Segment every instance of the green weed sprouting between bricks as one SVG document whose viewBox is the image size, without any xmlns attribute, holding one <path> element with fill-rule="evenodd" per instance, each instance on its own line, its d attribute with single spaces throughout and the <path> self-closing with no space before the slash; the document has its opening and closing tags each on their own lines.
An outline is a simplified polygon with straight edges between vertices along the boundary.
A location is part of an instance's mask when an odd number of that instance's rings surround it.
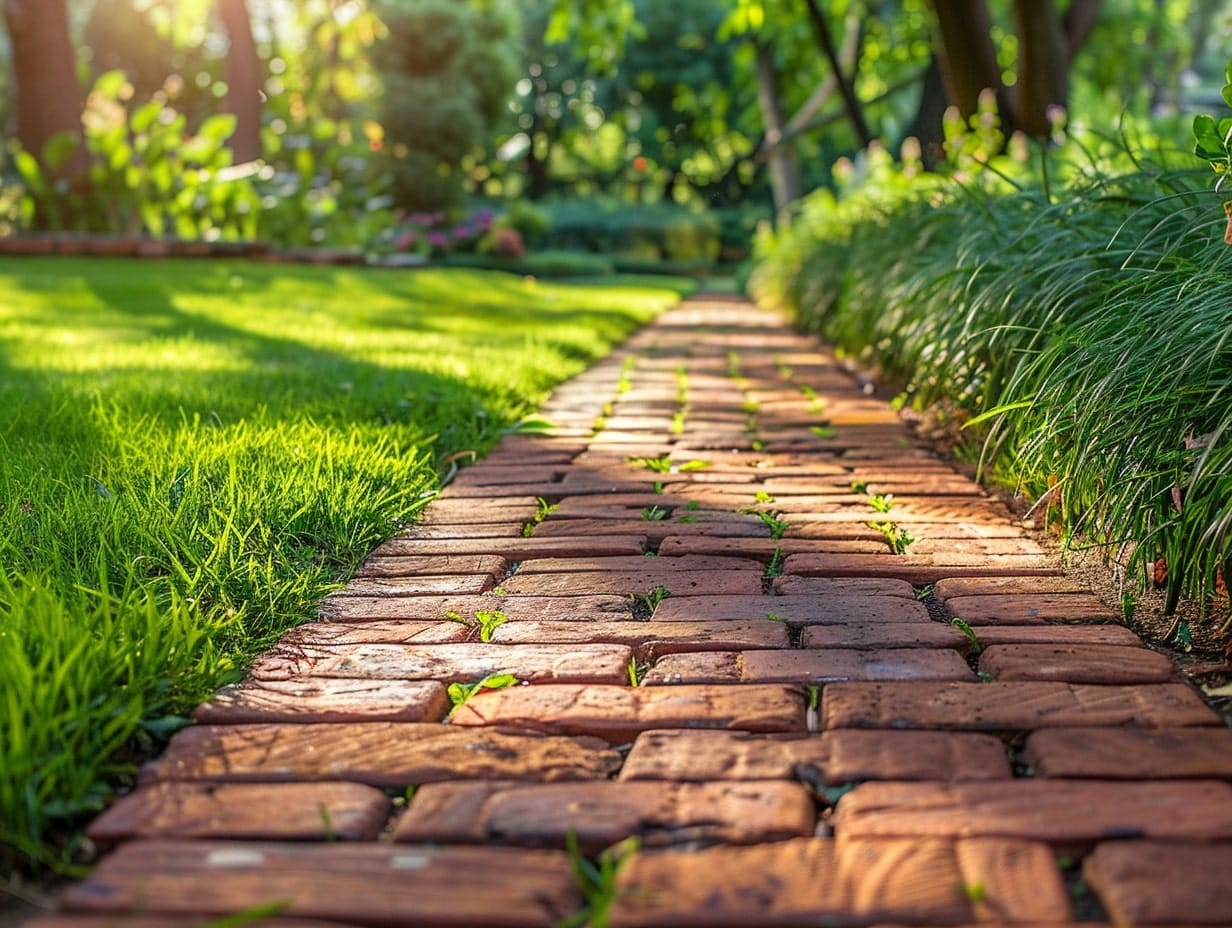
<svg viewBox="0 0 1232 928">
<path fill-rule="evenodd" d="M 554 928 L 607 928 L 611 909 L 617 898 L 617 880 L 620 870 L 640 850 L 640 840 L 635 836 L 628 837 L 604 850 L 592 861 L 581 853 L 576 833 L 571 831 L 566 834 L 565 842 L 576 886 L 585 903 L 585 909 L 555 924 Z"/>
<path fill-rule="evenodd" d="M 670 590 L 666 587 L 662 585 L 658 585 L 650 591 L 646 593 L 634 593 L 629 596 L 634 605 L 652 613 L 659 603 L 671 596 Z"/>
<path fill-rule="evenodd" d="M 447 694 L 452 706 L 451 714 L 463 706 L 476 694 L 488 690 L 496 690 L 518 685 L 520 681 L 513 673 L 494 673 L 486 676 L 480 680 L 470 684 L 455 682 L 448 685 Z"/>
<path fill-rule="evenodd" d="M 657 506 L 644 507 L 641 511 L 641 518 L 645 521 L 661 521 L 666 518 L 670 511 L 666 507 Z"/>
<path fill-rule="evenodd" d="M 538 525 L 548 518 L 551 514 L 559 508 L 560 504 L 549 502 L 545 497 L 536 497 L 536 510 L 530 522 L 526 523 L 523 527 L 522 533 L 523 537 L 531 537 Z"/>
<path fill-rule="evenodd" d="M 431 270 L 398 278 L 357 268 L 271 267 L 257 263 L 166 261 L 156 282 L 141 265 L 67 257 L 46 265 L 0 258 L 0 353 L 22 362 L 0 373 L 0 680 L 0 871 L 31 864 L 69 870 L 74 829 L 182 721 L 179 714 L 242 674 L 242 667 L 290 626 L 310 619 L 321 596 L 338 586 L 376 545 L 415 518 L 439 488 L 439 465 L 458 448 L 484 450 L 545 397 L 558 379 L 571 375 L 675 299 L 663 290 L 507 283 L 504 274 Z M 72 343 L 71 364 L 59 345 Z M 494 312 L 506 323 L 493 331 Z"/>
<path fill-rule="evenodd" d="M 861 184 L 848 184 L 841 197 L 819 191 L 801 205 L 801 221 L 761 240 L 753 289 L 761 301 L 792 313 L 801 327 L 820 332 L 891 382 L 903 384 L 907 406 L 934 411 L 941 425 L 964 426 L 958 454 L 978 462 L 983 476 L 1036 501 L 1057 485 L 1053 509 L 1068 545 L 1098 546 L 1149 588 L 1157 562 L 1166 564 L 1167 609 L 1188 595 L 1204 606 L 1222 594 L 1232 570 L 1232 404 L 1228 404 L 1228 334 L 1232 329 L 1232 251 L 1222 241 L 1226 221 L 1194 155 L 1129 132 L 1114 140 L 1089 133 L 1056 146 L 1034 148 L 1029 159 L 998 158 L 995 174 L 968 163 L 969 179 L 961 186 L 937 174 L 905 172 L 887 156 L 874 152 Z M 1048 164 L 1047 186 L 1038 165 Z"/>
<path fill-rule="evenodd" d="M 640 660 L 635 656 L 630 658 L 626 669 L 630 685 L 634 687 L 641 686 L 647 673 L 652 668 L 652 662 L 645 660 Z"/>
<path fill-rule="evenodd" d="M 782 574 L 784 558 L 783 552 L 781 548 L 775 547 L 771 557 L 763 573 L 763 581 L 767 582 L 772 581 L 777 578 Z"/>
<path fill-rule="evenodd" d="M 769 513 L 759 510 L 742 510 L 743 514 L 748 514 L 756 517 L 760 519 L 770 531 L 770 538 L 773 540 L 781 539 L 786 531 L 790 527 L 790 523 L 780 518 L 778 513 Z"/>
<path fill-rule="evenodd" d="M 982 646 L 973 628 L 965 621 L 958 617 L 952 617 L 950 624 L 964 634 L 969 640 L 971 644 L 973 653 L 978 654 L 982 652 Z"/>
</svg>

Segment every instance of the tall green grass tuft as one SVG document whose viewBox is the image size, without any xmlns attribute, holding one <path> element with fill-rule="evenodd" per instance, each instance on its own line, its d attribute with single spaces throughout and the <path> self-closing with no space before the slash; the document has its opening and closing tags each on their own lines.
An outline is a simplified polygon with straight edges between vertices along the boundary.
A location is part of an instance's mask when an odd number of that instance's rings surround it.
<svg viewBox="0 0 1232 928">
<path fill-rule="evenodd" d="M 417 515 L 439 489 L 438 467 L 450 455 L 467 449 L 481 453 L 546 397 L 548 391 L 679 297 L 671 281 L 564 287 L 477 271 L 380 272 L 208 262 L 138 263 L 55 260 L 0 264 L 0 611 L 0 866 L 38 864 L 68 870 L 74 861 L 74 830 L 182 720 L 181 716 L 289 627 L 310 617 L 319 597 L 345 580 L 372 547 Z"/>
<path fill-rule="evenodd" d="M 801 326 L 820 333 L 903 387 L 902 400 L 963 427 L 968 447 L 992 477 L 1039 501 L 1039 511 L 1059 515 L 1069 545 L 1098 545 L 1145 584 L 1166 576 L 1169 610 L 1185 595 L 1207 602 L 1232 573 L 1232 252 L 1223 242 L 1224 214 L 1191 156 L 1142 140 L 1085 137 L 1072 137 L 1065 147 L 994 160 L 986 169 L 967 162 L 947 178 L 919 174 L 879 152 L 839 194 L 814 194 L 793 226 L 762 240 L 754 290 L 762 301 L 789 310 Z"/>
</svg>

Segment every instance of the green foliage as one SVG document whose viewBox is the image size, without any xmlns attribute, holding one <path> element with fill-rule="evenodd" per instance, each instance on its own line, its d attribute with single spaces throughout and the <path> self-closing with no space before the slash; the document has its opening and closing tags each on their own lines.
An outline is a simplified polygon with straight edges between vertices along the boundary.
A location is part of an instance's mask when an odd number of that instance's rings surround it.
<svg viewBox="0 0 1232 928">
<path fill-rule="evenodd" d="M 466 5 L 443 0 L 376 0 L 374 7 L 387 29 L 387 36 L 378 43 L 373 55 L 383 83 L 381 122 L 393 182 L 392 193 L 398 205 L 411 210 L 433 210 L 457 207 L 464 189 L 464 161 L 481 151 L 514 83 L 513 25 L 509 8 L 501 3 Z"/>
<path fill-rule="evenodd" d="M 609 202 L 572 198 L 546 208 L 551 218 L 551 227 L 544 237 L 546 246 L 595 252 L 620 258 L 667 259 L 691 264 L 700 268 L 708 267 L 718 258 L 720 245 L 718 219 L 710 213 L 668 204 L 631 206 Z"/>
<path fill-rule="evenodd" d="M 1232 567 L 1232 406 L 1228 402 L 1232 364 L 1232 254 L 1223 243 L 1223 219 L 1190 156 L 1144 138 L 1105 139 L 1089 133 L 1058 149 L 1017 152 L 982 169 L 972 162 L 948 179 L 914 174 L 914 164 L 896 165 L 885 153 L 872 153 L 860 172 L 840 176 L 839 192 L 812 195 L 793 228 L 762 242 L 756 289 L 764 302 L 789 309 L 803 327 L 819 331 L 903 390 L 907 402 L 964 431 L 966 454 L 981 454 L 985 473 L 1036 500 L 1047 499 L 1062 521 L 1068 543 L 1096 544 L 1148 583 L 1157 559 L 1167 563 L 1170 608 L 1183 593 L 1206 600 Z"/>
<path fill-rule="evenodd" d="M 1232 168 L 1232 118 L 1225 118 L 1218 120 L 1208 114 L 1198 114 L 1193 119 L 1193 134 L 1196 142 L 1195 153 L 1198 157 L 1208 162 L 1219 177 L 1215 186 L 1216 193 L 1220 190 Z M 1232 63 L 1229 63 L 1225 76 L 1227 82 L 1221 91 L 1222 99 L 1232 108 Z"/>
<path fill-rule="evenodd" d="M 573 375 L 677 297 L 645 287 L 580 288 L 526 282 L 503 275 L 431 270 L 405 276 L 366 270 L 189 261 L 134 264 L 102 260 L 0 260 L 0 470 L 0 740 L 0 867 L 35 860 L 62 867 L 72 850 L 65 842 L 82 813 L 94 811 L 153 741 L 166 737 L 184 713 L 291 626 L 310 618 L 320 597 L 344 580 L 376 544 L 413 519 L 439 487 L 439 469 L 459 448 L 484 450 L 540 402 L 559 379 Z M 503 616 L 492 609 L 474 621 L 489 636 Z"/>
<path fill-rule="evenodd" d="M 492 673 L 473 683 L 468 683 L 455 682 L 448 685 L 447 694 L 452 706 L 451 711 L 455 711 L 467 703 L 473 696 L 485 691 L 496 690 L 518 685 L 520 681 L 513 673 Z"/>
</svg>

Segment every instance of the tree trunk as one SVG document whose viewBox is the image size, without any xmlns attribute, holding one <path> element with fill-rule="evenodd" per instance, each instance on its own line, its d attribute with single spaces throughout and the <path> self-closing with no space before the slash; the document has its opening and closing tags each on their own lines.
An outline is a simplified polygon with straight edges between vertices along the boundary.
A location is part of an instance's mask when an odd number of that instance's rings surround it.
<svg viewBox="0 0 1232 928">
<path fill-rule="evenodd" d="M 261 153 L 262 85 L 263 81 L 262 68 L 251 26 L 251 22 L 245 0 L 217 0 L 217 10 L 228 37 L 229 45 L 225 68 L 227 91 L 224 108 L 237 117 L 236 128 L 229 142 L 235 164 L 260 159 Z"/>
<path fill-rule="evenodd" d="M 74 51 L 69 38 L 66 0 L 3 0 L 3 12 L 11 43 L 16 92 L 16 135 L 22 147 L 41 162 L 47 141 L 61 133 L 72 133 L 80 140 L 77 149 L 66 165 L 61 166 L 59 174 L 67 177 L 83 172 L 88 166 L 89 157 L 82 143 L 81 117 L 84 106 L 84 94 L 77 80 Z"/>
<path fill-rule="evenodd" d="M 1013 16 L 1019 54 L 1018 75 L 1014 90 L 1016 125 L 1028 135 L 1037 138 L 1047 137 L 1050 132 L 1049 110 L 1054 107 L 1065 108 L 1068 97 L 1069 51 L 1061 22 L 1052 3 L 1035 0 L 1013 0 Z"/>
<path fill-rule="evenodd" d="M 817 40 L 837 82 L 844 104 L 845 110 L 862 148 L 867 148 L 873 141 L 861 106 L 855 94 L 853 84 L 845 74 L 838 50 L 828 23 L 816 0 L 806 0 L 809 16 Z"/>
<path fill-rule="evenodd" d="M 767 141 L 771 146 L 768 157 L 770 178 L 776 212 L 781 212 L 785 207 L 799 199 L 803 193 L 803 184 L 795 144 L 778 144 L 784 135 L 785 121 L 780 98 L 778 78 L 769 46 L 758 42 L 756 46 L 756 69 L 759 108 Z"/>
<path fill-rule="evenodd" d="M 985 0 L 932 0 L 939 28 L 940 46 L 937 50 L 942 73 L 949 98 L 965 119 L 976 113 L 981 92 L 991 89 L 996 95 L 1003 126 L 1008 134 L 1016 123 L 1012 103 L 1003 84 L 991 36 L 991 23 Z"/>
<path fill-rule="evenodd" d="M 931 171 L 944 161 L 944 143 L 943 121 L 944 113 L 949 103 L 938 57 L 934 54 L 923 77 L 921 95 L 914 119 L 906 134 L 915 137 L 920 144 L 921 156 L 925 167 Z"/>
</svg>

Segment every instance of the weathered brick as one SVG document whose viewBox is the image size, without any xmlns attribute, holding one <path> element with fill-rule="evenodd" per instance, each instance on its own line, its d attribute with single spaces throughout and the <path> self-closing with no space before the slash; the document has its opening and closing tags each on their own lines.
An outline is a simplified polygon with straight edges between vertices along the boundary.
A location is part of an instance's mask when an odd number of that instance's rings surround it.
<svg viewBox="0 0 1232 928">
<path fill-rule="evenodd" d="M 577 645 L 565 650 L 550 646 L 465 643 L 417 646 L 366 644 L 325 647 L 276 648 L 255 661 L 249 678 L 260 681 L 293 679 L 299 677 L 327 677 L 372 680 L 438 680 L 444 682 L 474 681 L 493 673 L 513 673 L 520 681 L 612 683 L 624 681 L 632 650 L 620 645 Z"/>
<path fill-rule="evenodd" d="M 944 602 L 959 597 L 993 595 L 1087 594 L 1091 594 L 1089 588 L 1067 576 L 1010 576 L 973 577 L 949 577 L 936 582 L 932 595 Z"/>
<path fill-rule="evenodd" d="M 846 597 L 885 596 L 915 600 L 916 592 L 911 583 L 904 580 L 869 577 L 847 577 L 841 578 L 788 576 L 776 578 L 773 585 L 776 594 L 788 596 L 807 596 Z"/>
<path fill-rule="evenodd" d="M 388 621 L 438 623 L 451 622 L 450 613 L 471 618 L 479 611 L 502 611 L 509 621 L 537 620 L 550 621 L 598 621 L 627 618 L 633 615 L 629 596 L 612 594 L 546 597 L 530 595 L 500 596 L 490 594 L 431 596 L 399 599 L 344 598 L 338 599 L 328 598 L 322 602 L 318 612 L 325 621 L 355 623 Z"/>
<path fill-rule="evenodd" d="M 1027 738 L 1023 757 L 1039 777 L 1131 779 L 1232 778 L 1232 728 L 1186 729 L 1089 728 L 1059 729 L 1038 730 Z"/>
<path fill-rule="evenodd" d="M 709 661 L 696 661 L 696 654 L 669 654 L 659 659 L 647 679 L 647 684 L 682 684 L 717 682 L 817 684 L 851 680 L 973 680 L 974 676 L 964 659 L 955 651 L 930 649 L 867 650 L 845 649 L 810 650 L 744 651 L 724 655 L 714 654 Z"/>
<path fill-rule="evenodd" d="M 373 556 L 368 558 L 355 574 L 360 578 L 391 578 L 414 577 L 420 575 L 486 575 L 494 579 L 504 574 L 509 566 L 505 558 L 488 554 L 459 554 L 455 555 Z"/>
<path fill-rule="evenodd" d="M 966 652 L 972 644 L 965 634 L 953 627 L 929 621 L 897 622 L 878 622 L 831 625 L 813 625 L 804 629 L 801 639 L 801 647 L 826 649 L 939 648 Z"/>
<path fill-rule="evenodd" d="M 554 926 L 583 906 L 574 883 L 568 855 L 561 851 L 464 847 L 441 848 L 393 846 L 377 843 L 320 844 L 154 840 L 129 842 L 102 860 L 85 881 L 66 890 L 61 903 L 68 912 L 136 912 L 161 915 L 228 916 L 269 906 L 275 900 L 284 919 L 309 918 L 368 925 L 449 925 Z"/>
<path fill-rule="evenodd" d="M 932 584 L 946 577 L 959 576 L 988 576 L 1038 574 L 1049 577 L 1060 572 L 1046 557 L 1015 555 L 986 556 L 894 555 L 887 553 L 883 555 L 837 554 L 800 554 L 787 557 L 783 570 L 787 574 L 836 578 L 847 577 L 873 577 L 899 579 L 918 585 Z"/>
<path fill-rule="evenodd" d="M 590 595 L 612 593 L 628 595 L 639 592 L 648 592 L 662 585 L 673 596 L 728 594 L 752 594 L 761 592 L 763 568 L 739 570 L 708 570 L 696 571 L 654 568 L 655 558 L 646 558 L 647 568 L 642 570 L 566 573 L 516 574 L 502 585 L 511 594 L 550 595 Z"/>
<path fill-rule="evenodd" d="M 620 870 L 610 924 L 615 928 L 675 928 L 679 926 L 720 926 L 838 924 L 857 926 L 891 923 L 955 925 L 976 922 L 987 912 L 1007 921 L 1061 922 L 1071 916 L 1067 895 L 1051 853 L 1045 845 L 1026 842 L 870 841 L 803 838 L 746 848 L 717 847 L 684 854 L 667 851 L 639 853 Z M 982 900 L 974 903 L 965 887 L 980 885 Z"/>
<path fill-rule="evenodd" d="M 720 651 L 740 649 L 785 648 L 790 644 L 787 629 L 783 623 L 763 620 L 757 621 L 677 622 L 664 623 L 635 621 L 582 623 L 578 622 L 523 622 L 507 623 L 497 628 L 492 637 L 493 643 L 504 644 L 542 643 L 547 644 L 605 643 L 626 645 L 636 650 L 640 657 L 644 658 L 684 651 Z"/>
<path fill-rule="evenodd" d="M 534 558 L 552 558 L 562 556 L 601 558 L 626 556 L 635 558 L 643 555 L 645 540 L 643 536 L 631 535 L 599 535 L 583 539 L 562 539 L 541 535 L 537 532 L 529 537 L 474 538 L 445 540 L 429 539 L 404 539 L 387 542 L 376 552 L 383 558 L 418 556 L 423 557 L 456 557 L 479 554 L 500 556 L 509 561 L 524 561 Z"/>
<path fill-rule="evenodd" d="M 394 833 L 395 841 L 564 847 L 568 834 L 574 834 L 583 853 L 596 853 L 627 837 L 637 836 L 645 847 L 701 841 L 746 844 L 812 835 L 816 819 L 815 806 L 807 791 L 797 784 L 784 782 L 674 783 L 660 781 L 545 784 L 494 783 L 436 783 L 420 788 Z"/>
<path fill-rule="evenodd" d="M 280 638 L 277 646 L 285 648 L 341 646 L 355 644 L 389 644 L 422 645 L 457 643 L 473 638 L 472 629 L 460 621 L 444 620 L 422 621 L 382 621 L 349 623 L 333 622 L 318 622 L 305 624 L 289 631 Z"/>
<path fill-rule="evenodd" d="M 194 710 L 193 718 L 200 723 L 229 724 L 268 722 L 299 723 L 373 721 L 420 722 L 440 720 L 450 708 L 444 685 L 438 681 L 365 680 L 326 678 L 296 678 L 276 681 L 252 681 L 222 688 L 214 697 Z"/>
<path fill-rule="evenodd" d="M 390 798 L 373 787 L 352 783 L 211 784 L 167 782 L 146 785 L 123 797 L 89 825 L 87 835 L 98 844 L 105 846 L 137 837 L 228 838 L 251 840 L 374 840 L 391 812 Z"/>
<path fill-rule="evenodd" d="M 439 724 L 368 722 L 348 724 L 304 724 L 202 725 L 186 728 L 174 735 L 162 756 L 142 768 L 141 782 L 172 780 L 203 780 L 223 782 L 270 782 L 347 780 L 379 787 L 397 788 L 441 780 L 495 778 L 550 782 L 560 780 L 603 779 L 619 767 L 620 757 L 595 740 L 469 730 Z"/>
<path fill-rule="evenodd" d="M 1089 594 L 1007 594 L 951 597 L 944 602 L 949 613 L 961 617 L 971 625 L 998 624 L 1039 624 L 1051 622 L 1063 622 L 1116 621 L 1118 617 L 1097 598 Z"/>
<path fill-rule="evenodd" d="M 1123 626 L 1117 625 L 1011 625 L 1007 626 L 979 626 L 976 630 L 977 638 L 983 647 L 1003 644 L 1064 645 L 1104 645 L 1130 647 L 1138 647 L 1142 644 L 1133 632 Z"/>
<path fill-rule="evenodd" d="M 1082 875 L 1096 893 L 1114 923 L 1120 925 L 1227 925 L 1232 907 L 1232 843 L 1211 844 L 1152 841 L 1113 841 L 1100 844 L 1084 862 Z"/>
<path fill-rule="evenodd" d="M 975 684 L 918 682 L 836 683 L 823 688 L 822 718 L 826 728 L 901 728 L 975 730 L 1006 732 L 1051 727 L 1133 725 L 1151 728 L 1218 724 L 1220 718 L 1185 684 L 1152 684 L 1125 686 L 1101 686 L 1038 681 L 995 682 Z"/>
<path fill-rule="evenodd" d="M 518 570 L 518 578 L 543 574 L 608 572 L 616 574 L 632 573 L 640 576 L 670 579 L 686 573 L 706 573 L 718 571 L 763 570 L 762 566 L 758 561 L 747 558 L 703 556 L 661 557 L 648 557 L 638 555 L 621 557 L 594 557 L 584 556 L 572 557 L 540 558 L 523 561 Z"/>
<path fill-rule="evenodd" d="M 887 549 L 883 540 L 842 539 L 758 538 L 691 537 L 672 535 L 664 539 L 659 548 L 659 556 L 710 555 L 736 555 L 769 561 L 777 552 L 782 556 L 805 553 L 876 553 Z"/>
<path fill-rule="evenodd" d="M 657 730 L 639 735 L 620 772 L 621 780 L 661 779 L 683 781 L 794 779 L 804 776 L 829 786 L 867 780 L 977 780 L 1007 778 L 1012 774 L 1005 750 L 999 739 L 980 734 L 905 731 L 887 732 L 837 730 L 814 734 L 754 734 L 736 731 Z"/>
<path fill-rule="evenodd" d="M 503 689 L 479 694 L 455 711 L 451 722 L 459 729 L 470 726 L 506 726 L 559 734 L 596 735 L 614 743 L 629 741 L 642 732 L 658 728 L 704 728 L 755 731 L 802 731 L 805 727 L 804 695 L 799 688 L 773 685 L 723 686 L 632 687 L 563 685 L 546 685 Z"/>
<path fill-rule="evenodd" d="M 1066 847 L 1080 847 L 1106 838 L 1142 837 L 1209 841 L 1232 839 L 1232 785 L 1213 781 L 1142 782 L 1046 779 L 1014 779 L 1010 780 L 950 784 L 932 783 L 867 783 L 858 786 L 840 799 L 834 821 L 836 835 L 848 837 L 1010 837 L 1044 841 Z"/>
<path fill-rule="evenodd" d="M 986 646 L 980 657 L 979 669 L 995 680 L 1057 680 L 1075 683 L 1110 684 L 1162 682 L 1179 678 L 1179 673 L 1170 659 L 1143 647 L 1091 645 L 1009 644 Z"/>
<path fill-rule="evenodd" d="M 480 594 L 491 588 L 495 582 L 491 574 L 464 576 L 420 576 L 404 578 L 360 578 L 351 580 L 345 587 L 330 594 L 331 599 L 351 597 L 386 597 L 391 598 L 451 594 Z"/>
</svg>

